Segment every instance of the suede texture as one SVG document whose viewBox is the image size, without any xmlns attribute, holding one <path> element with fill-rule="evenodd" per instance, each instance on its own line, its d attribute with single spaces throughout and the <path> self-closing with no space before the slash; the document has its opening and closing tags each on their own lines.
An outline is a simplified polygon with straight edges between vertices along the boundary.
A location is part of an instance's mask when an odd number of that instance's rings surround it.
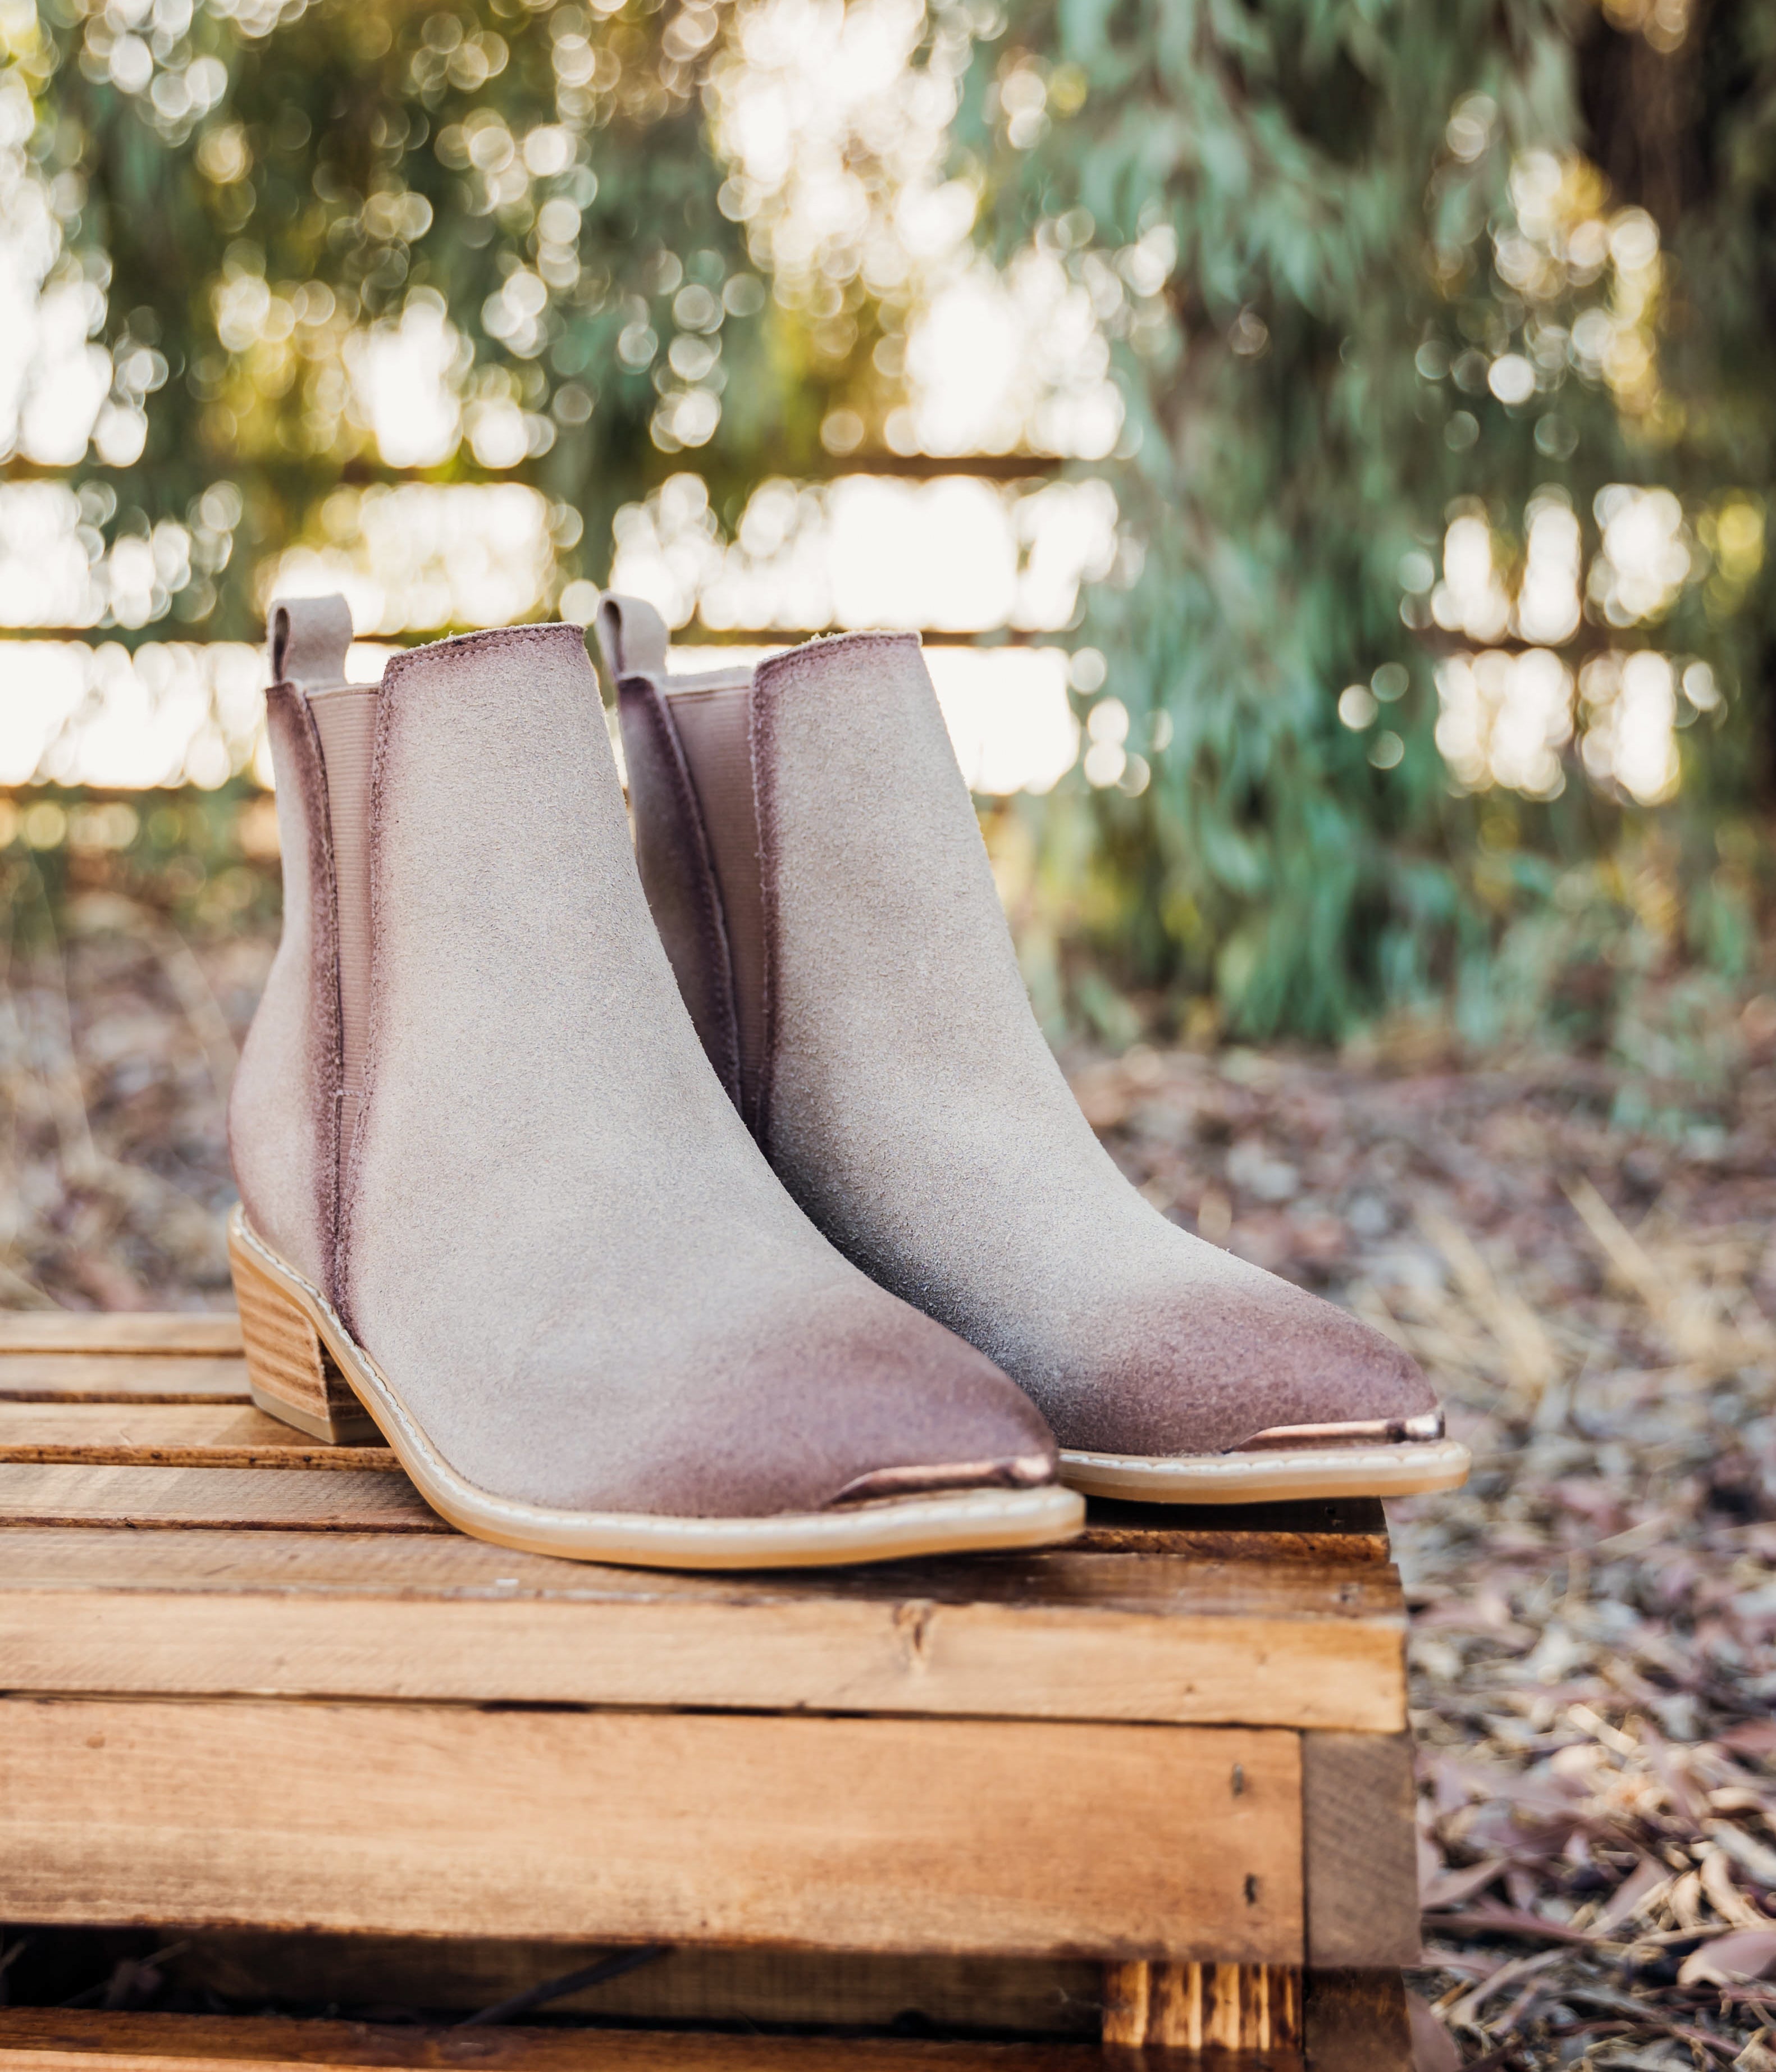
<svg viewBox="0 0 1776 2072">
<path fill-rule="evenodd" d="M 739 1052 L 734 983 L 726 916 L 699 801 L 692 783 L 677 732 L 654 679 L 633 675 L 619 682 L 619 712 L 639 873 L 679 989 L 703 1046 L 731 1100 L 740 1102 Z"/>
<path fill-rule="evenodd" d="M 822 640 L 760 664 L 754 680 L 751 740 L 763 863 L 770 1064 L 758 1128 L 773 1167 L 815 1223 L 872 1278 L 969 1340 L 1021 1383 L 1067 1447 L 1149 1457 L 1226 1451 L 1269 1426 L 1417 1416 L 1436 1407 L 1432 1391 L 1407 1355 L 1349 1314 L 1178 1229 L 1128 1184 L 1087 1124 L 1031 1013 L 970 799 L 914 635 L 857 634 Z"/>
<path fill-rule="evenodd" d="M 723 913 L 730 957 L 738 1061 L 740 1111 L 750 1126 L 756 1127 L 767 1055 L 764 992 L 766 957 L 758 831 L 755 817 L 750 739 L 750 673 L 680 679 L 664 702 L 684 751 L 705 827 Z"/>
<path fill-rule="evenodd" d="M 325 1293 L 331 1293 L 338 1161 L 339 1018 L 328 801 L 320 744 L 306 699 L 293 684 L 278 682 L 267 694 L 268 730 L 273 758 L 283 886 L 282 935 L 231 1087 L 227 1124 L 231 1160 L 246 1213 L 256 1230 Z"/>
<path fill-rule="evenodd" d="M 985 1356 L 870 1282 L 812 1228 L 774 1178 L 704 1055 L 643 900 L 602 714 L 579 627 L 542 627 L 469 636 L 395 658 L 384 675 L 370 820 L 372 968 L 365 1089 L 347 1184 L 341 1297 L 347 1324 L 458 1471 L 494 1493 L 567 1508 L 739 1517 L 819 1509 L 882 1470 L 909 1470 L 915 1487 L 1042 1481 L 1053 1471 L 1054 1442 L 1032 1404 Z"/>
<path fill-rule="evenodd" d="M 273 681 L 290 684 L 305 690 L 316 685 L 338 684 L 344 680 L 346 659 L 353 631 L 349 609 L 343 595 L 336 593 L 323 596 L 274 601 L 267 631 Z"/>
<path fill-rule="evenodd" d="M 668 667 L 669 632 L 664 620 L 655 607 L 643 601 L 607 592 L 601 599 L 594 623 L 602 658 L 613 689 L 630 675 L 664 676 Z"/>
</svg>

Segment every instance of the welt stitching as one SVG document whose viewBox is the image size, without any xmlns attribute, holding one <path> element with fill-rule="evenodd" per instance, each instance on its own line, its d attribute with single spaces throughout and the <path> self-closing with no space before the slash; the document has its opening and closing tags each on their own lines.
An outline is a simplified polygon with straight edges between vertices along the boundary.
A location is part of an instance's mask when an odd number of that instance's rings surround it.
<svg viewBox="0 0 1776 2072">
<path fill-rule="evenodd" d="M 815 636 L 800 645 L 758 663 L 754 680 L 759 685 L 783 676 L 799 675 L 801 664 L 817 656 L 823 658 L 837 648 L 898 645 L 923 646 L 916 632 L 891 630 L 864 630 Z"/>
<path fill-rule="evenodd" d="M 577 637 L 583 653 L 584 645 L 583 629 L 566 622 L 487 630 L 457 636 L 406 651 L 391 658 L 385 665 L 382 680 L 384 688 L 421 664 L 452 665 L 488 646 L 512 646 L 561 641 L 565 637 Z"/>
</svg>

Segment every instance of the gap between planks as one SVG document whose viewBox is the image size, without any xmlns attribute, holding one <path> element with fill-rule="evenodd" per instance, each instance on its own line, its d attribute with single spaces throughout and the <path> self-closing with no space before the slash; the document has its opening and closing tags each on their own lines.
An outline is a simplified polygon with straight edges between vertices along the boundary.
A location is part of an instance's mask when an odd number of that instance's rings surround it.
<svg viewBox="0 0 1776 2072">
<path fill-rule="evenodd" d="M 1191 2072 L 1304 2072 L 1297 2050 L 1168 2052 L 1160 2059 L 1074 2042 L 680 2033 L 616 2028 L 456 2030 L 323 2021 L 0 2008 L 0 2072 L 583 2072 L 594 2061 L 601 2072 L 1101 2072 L 1155 2062 Z M 1410 2072 L 1412 2057 L 1399 1975 L 1311 1972 L 1305 1977 L 1305 2026 L 1314 2072 Z"/>
<path fill-rule="evenodd" d="M 660 2025 L 706 2023 L 906 2029 L 911 2016 L 919 2034 L 992 2033 L 1099 2041 L 1106 1967 L 1089 1959 L 968 1959 L 679 1946 L 659 1961 L 548 2002 L 550 2014 L 628 2017 Z M 486 1938 L 392 1938 L 228 1930 L 166 1934 L 183 1947 L 158 1967 L 177 1992 L 218 1996 L 225 2005 L 307 2004 L 353 2009 L 376 2005 L 462 2016 L 556 1982 L 610 1954 L 610 1947 Z"/>
<path fill-rule="evenodd" d="M 1256 2033 L 1261 2048 L 1301 2039 L 1304 1985 L 1321 2016 L 1350 2002 L 1353 1984 L 1373 2016 L 1386 2007 L 1390 1976 L 1398 2000 L 1399 1973 L 1391 1966 L 1353 1975 L 1323 1965 L 1314 1952 L 1309 1926 L 1309 1974 L 1289 1967 L 1252 1967 L 1264 1975 L 1188 1979 L 1215 1967 L 1100 1964 L 1085 1959 L 1029 1959 L 679 1946 L 656 1963 L 550 2001 L 551 2013 L 635 2018 L 652 2024 L 719 2023 L 860 2029 L 918 2024 L 917 2034 L 971 2033 L 1100 2040 L 1133 2048 L 1174 2048 L 1189 2040 L 1193 1983 L 1198 2021 L 1215 2048 Z M 609 1947 L 483 1938 L 450 1938 L 222 1930 L 185 1934 L 162 1968 L 177 1990 L 218 1996 L 227 2004 L 306 2004 L 351 2009 L 381 2004 L 433 2015 L 483 2009 L 555 1982 L 609 1953 Z"/>
<path fill-rule="evenodd" d="M 1141 2063 L 1139 2058 L 1075 2042 L 680 2033 L 610 2027 L 565 2030 L 479 2028 L 464 2031 L 253 2017 L 109 2014 L 0 2009 L 0 2072 L 585 2072 L 594 2064 L 600 2072 L 1100 2072 Z M 1202 2072 L 1303 2072 L 1300 2054 L 1287 2050 L 1258 2054 L 1216 2052 L 1199 2060 Z M 1172 2054 L 1163 2062 L 1182 2072 L 1198 2061 Z M 1393 2072 L 1392 2061 L 1371 2064 L 1366 2072 Z"/>
</svg>

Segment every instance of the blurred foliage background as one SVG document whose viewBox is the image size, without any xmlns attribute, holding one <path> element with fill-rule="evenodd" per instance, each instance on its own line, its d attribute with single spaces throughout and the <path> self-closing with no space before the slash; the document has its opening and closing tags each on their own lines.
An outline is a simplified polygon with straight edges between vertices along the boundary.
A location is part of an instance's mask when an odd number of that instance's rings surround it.
<svg viewBox="0 0 1776 2072">
<path fill-rule="evenodd" d="M 1253 10 L 1067 1 L 1017 12 L 1018 51 L 977 70 L 962 134 L 987 166 L 1000 250 L 1030 236 L 1122 245 L 1141 298 L 1113 339 L 1138 450 L 1117 479 L 1146 550 L 1132 588 L 1093 595 L 1087 618 L 1122 699 L 1164 752 L 1138 800 L 1104 788 L 1066 860 L 1080 928 L 1126 951 L 1154 985 L 1209 991 L 1244 1026 L 1338 1034 L 1367 1005 L 1449 997 L 1475 1038 L 1572 1007 L 1662 936 L 1731 970 L 1750 957 L 1770 781 L 1768 590 L 1761 576 L 1770 447 L 1776 17 L 1758 5 L 1472 0 L 1434 10 L 1280 0 Z"/>
<path fill-rule="evenodd" d="M 1420 1022 L 1479 1045 L 1533 1034 L 1605 1046 L 1690 1021 L 1759 970 L 1773 757 L 1765 523 L 1776 406 L 1776 16 L 1754 0 L 0 0 L 0 617 L 6 852 L 20 916 L 71 884 L 162 897 L 171 849 L 195 857 L 170 908 L 224 925 L 265 900 L 266 824 L 252 791 L 257 681 L 244 656 L 275 582 L 353 590 L 361 631 L 397 641 L 557 610 L 583 619 L 610 572 L 660 601 L 685 639 L 782 639 L 857 620 L 829 560 L 859 481 L 898 484 L 898 512 L 1005 533 L 1013 578 L 1002 608 L 874 592 L 857 608 L 980 645 L 1061 646 L 1076 761 L 988 787 L 987 829 L 1040 1008 L 1054 1030 L 1331 1038 Z M 185 726 L 150 808 L 81 740 L 101 717 L 147 740 Z"/>
</svg>

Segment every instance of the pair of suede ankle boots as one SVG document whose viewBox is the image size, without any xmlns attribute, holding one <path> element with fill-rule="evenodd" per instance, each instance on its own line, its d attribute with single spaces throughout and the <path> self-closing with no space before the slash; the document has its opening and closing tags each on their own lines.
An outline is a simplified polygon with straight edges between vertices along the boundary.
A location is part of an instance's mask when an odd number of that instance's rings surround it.
<svg viewBox="0 0 1776 2072">
<path fill-rule="evenodd" d="M 1082 1492 L 1182 1504 L 1429 1490 L 1458 1483 L 1468 1465 L 1413 1363 L 1351 1316 L 1179 1230 L 1128 1184 L 1085 1123 L 1031 1015 L 972 805 L 914 635 L 867 633 L 823 639 L 748 668 L 668 676 L 665 626 L 648 606 L 608 598 L 598 628 L 615 689 L 630 787 L 626 806 L 581 627 L 532 625 L 450 639 L 396 656 L 376 685 L 345 681 L 350 618 L 336 597 L 274 607 L 269 716 L 285 882 L 283 935 L 234 1085 L 228 1128 L 240 1196 L 229 1240 L 253 1396 L 262 1408 L 327 1441 L 384 1437 L 430 1504 L 467 1532 L 521 1549 L 597 1560 L 697 1568 L 824 1564 L 1065 1540 L 1083 1522 Z"/>
</svg>

